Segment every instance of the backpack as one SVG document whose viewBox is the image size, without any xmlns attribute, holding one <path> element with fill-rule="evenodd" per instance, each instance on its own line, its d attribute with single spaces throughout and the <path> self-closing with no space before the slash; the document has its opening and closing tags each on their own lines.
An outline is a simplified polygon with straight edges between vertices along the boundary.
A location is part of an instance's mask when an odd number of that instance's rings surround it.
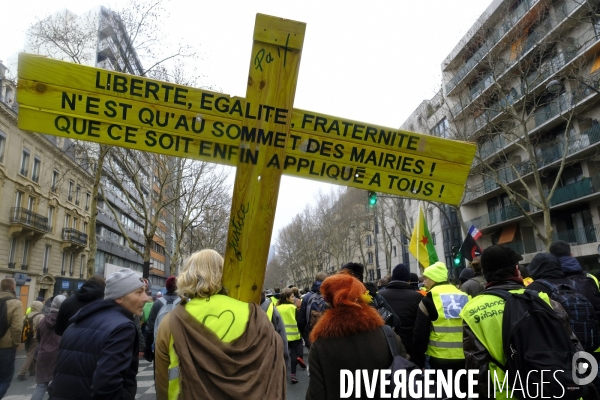
<svg viewBox="0 0 600 400">
<path fill-rule="evenodd" d="M 160 323 L 167 313 L 174 309 L 176 305 L 180 303 L 181 299 L 182 298 L 178 298 L 174 300 L 168 301 L 163 297 L 156 301 L 161 301 L 163 304 L 156 317 L 154 325 L 154 340 L 153 347 L 156 341 L 158 330 Z"/>
<path fill-rule="evenodd" d="M 560 303 L 567 313 L 569 317 L 569 321 L 571 329 L 582 345 L 587 352 L 592 352 L 600 346 L 600 329 L 593 306 L 583 294 L 576 290 L 572 280 L 570 284 L 556 284 L 543 279 L 539 279 L 535 281 L 544 285 L 551 291 L 550 298 Z"/>
<path fill-rule="evenodd" d="M 421 370 L 418 366 L 400 355 L 397 347 L 396 336 L 391 327 L 384 325 L 380 328 L 384 331 L 389 350 L 393 357 L 393 362 L 389 369 L 391 370 L 390 383 L 390 389 L 389 393 L 393 396 L 395 390 L 394 373 L 399 370 L 406 370 L 406 376 L 408 377 L 412 370 Z M 423 374 L 416 374 L 413 384 L 415 388 L 423 387 Z M 405 390 L 409 393 L 403 393 L 401 388 L 399 394 L 401 398 L 405 398 L 412 399 L 405 384 L 404 390 Z"/>
<path fill-rule="evenodd" d="M 21 342 L 24 343 L 30 343 L 34 336 L 33 325 L 33 318 L 41 313 L 37 312 L 37 313 L 33 313 L 29 316 L 28 316 L 24 319 L 21 337 Z"/>
<path fill-rule="evenodd" d="M 577 352 L 569 334 L 555 311 L 541 298 L 536 291 L 526 290 L 522 294 L 510 293 L 504 290 L 488 290 L 484 293 L 500 297 L 505 301 L 502 324 L 502 335 L 503 349 L 506 360 L 505 366 L 492 358 L 493 362 L 508 374 L 509 382 L 514 381 L 518 372 L 524 387 L 514 391 L 515 396 L 522 399 L 525 393 L 537 393 L 543 380 L 545 393 L 564 393 L 563 399 L 568 400 L 578 399 L 587 393 L 587 387 L 577 385 L 573 379 L 573 357 Z M 547 370 L 555 371 L 553 375 L 554 379 L 544 379 L 542 374 L 528 374 L 529 371 L 540 371 Z"/>
<path fill-rule="evenodd" d="M 7 307 L 7 301 L 11 298 L 4 298 L 0 299 L 0 338 L 4 337 L 9 328 L 8 314 Z"/>
<path fill-rule="evenodd" d="M 306 320 L 310 328 L 314 327 L 322 315 L 325 310 L 326 303 L 321 293 L 317 292 L 318 293 L 313 293 L 313 295 L 309 297 L 306 307 Z"/>
<path fill-rule="evenodd" d="M 384 321 L 385 325 L 395 328 L 396 322 L 399 318 L 386 306 L 386 302 L 384 298 L 377 292 L 373 297 L 373 301 L 372 305 L 378 312 Z"/>
</svg>

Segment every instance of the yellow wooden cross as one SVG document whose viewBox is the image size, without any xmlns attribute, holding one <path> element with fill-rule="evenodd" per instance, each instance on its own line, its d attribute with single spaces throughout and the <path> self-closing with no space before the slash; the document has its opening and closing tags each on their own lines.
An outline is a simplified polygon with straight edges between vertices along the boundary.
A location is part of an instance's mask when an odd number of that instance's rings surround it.
<svg viewBox="0 0 600 400">
<path fill-rule="evenodd" d="M 246 98 L 233 97 L 223 94 L 55 60 L 31 54 L 20 54 L 18 76 L 19 125 L 21 129 L 169 155 L 237 166 L 225 259 L 224 282 L 231 296 L 246 301 L 259 301 L 263 282 L 282 173 L 330 183 L 402 196 L 457 205 L 463 196 L 465 184 L 476 149 L 475 145 L 292 108 L 293 104 L 306 24 L 257 13 Z"/>
</svg>

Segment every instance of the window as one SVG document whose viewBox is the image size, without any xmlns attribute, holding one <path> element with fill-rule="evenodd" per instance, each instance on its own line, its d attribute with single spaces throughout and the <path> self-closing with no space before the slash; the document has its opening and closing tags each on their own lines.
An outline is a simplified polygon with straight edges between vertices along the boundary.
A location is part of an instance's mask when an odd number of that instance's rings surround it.
<svg viewBox="0 0 600 400">
<path fill-rule="evenodd" d="M 372 252 L 368 252 L 367 255 L 367 262 L 369 263 L 373 263 L 373 254 Z"/>
<path fill-rule="evenodd" d="M 69 267 L 69 273 L 71 277 L 73 275 L 74 257 L 74 253 L 71 252 L 70 254 Z"/>
<path fill-rule="evenodd" d="M 22 269 L 26 270 L 28 265 L 28 259 L 30 243 L 30 240 L 25 240 L 23 244 L 22 263 L 21 269 Z"/>
<path fill-rule="evenodd" d="M 430 233 L 432 240 L 433 245 L 436 245 L 436 236 L 435 232 L 431 231 L 433 232 L 430 232 Z"/>
<path fill-rule="evenodd" d="M 86 222 L 84 222 L 83 225 L 83 233 L 87 234 L 88 227 L 88 223 Z"/>
<path fill-rule="evenodd" d="M 4 152 L 6 147 L 7 137 L 5 133 L 1 131 L 0 132 L 0 163 L 3 163 Z"/>
<path fill-rule="evenodd" d="M 86 211 L 89 210 L 90 204 L 91 195 L 88 191 L 86 194 L 86 198 L 85 209 Z"/>
<path fill-rule="evenodd" d="M 62 255 L 61 271 L 61 275 L 65 275 L 65 270 L 67 259 L 67 251 L 65 250 Z"/>
<path fill-rule="evenodd" d="M 11 244 L 9 254 L 9 268 L 15 268 L 15 256 L 17 249 L 17 238 L 13 237 L 11 241 Z"/>
<path fill-rule="evenodd" d="M 392 248 L 393 257 L 396 257 L 397 255 L 397 248 L 398 247 L 394 246 Z"/>
<path fill-rule="evenodd" d="M 430 130 L 430 132 L 432 135 L 444 138 L 449 138 L 450 134 L 450 128 L 449 123 L 446 117 L 444 117 L 441 121 Z"/>
<path fill-rule="evenodd" d="M 21 175 L 26 176 L 28 175 L 29 164 L 30 156 L 30 152 L 27 148 L 23 148 L 20 172 Z"/>
<path fill-rule="evenodd" d="M 69 227 L 71 220 L 71 215 L 69 214 L 65 214 L 65 217 L 64 224 L 63 228 L 69 228 Z"/>
<path fill-rule="evenodd" d="M 54 213 L 55 210 L 53 206 L 49 206 L 48 209 L 48 215 L 47 213 L 48 221 L 48 225 L 50 228 L 51 233 L 53 231 Z"/>
<path fill-rule="evenodd" d="M 85 259 L 84 255 L 81 255 L 80 260 L 80 278 L 83 278 L 84 265 L 84 261 Z"/>
<path fill-rule="evenodd" d="M 73 181 L 69 181 L 68 197 L 68 201 L 72 201 L 73 199 L 73 193 L 74 183 Z"/>
<path fill-rule="evenodd" d="M 76 230 L 77 230 L 78 226 L 78 218 L 73 218 L 73 223 L 72 228 Z"/>
<path fill-rule="evenodd" d="M 20 208 L 22 204 L 22 201 L 23 193 L 19 191 L 17 191 L 16 194 L 15 203 L 15 207 Z"/>
<path fill-rule="evenodd" d="M 372 239 L 371 235 L 367 235 L 366 238 L 366 243 L 367 247 L 371 247 L 372 245 Z"/>
<path fill-rule="evenodd" d="M 76 189 L 75 200 L 75 204 L 78 205 L 79 205 L 79 202 L 81 189 L 80 185 L 77 185 Z"/>
<path fill-rule="evenodd" d="M 51 190 L 53 193 L 57 193 L 57 187 L 59 176 L 59 171 L 55 170 L 53 172 L 52 179 L 52 183 Z"/>
<path fill-rule="evenodd" d="M 157 253 L 163 255 L 165 255 L 165 248 L 161 245 L 156 242 L 155 243 L 153 240 L 151 249 Z"/>
<path fill-rule="evenodd" d="M 45 249 L 43 263 L 43 273 L 48 273 L 48 266 L 50 258 L 51 252 L 51 246 L 46 244 Z"/>
<path fill-rule="evenodd" d="M 34 210 L 35 202 L 35 198 L 31 196 L 28 199 L 28 203 L 27 208 L 29 211 L 33 211 Z"/>
<path fill-rule="evenodd" d="M 39 182 L 40 173 L 41 169 L 41 160 L 38 156 L 34 157 L 33 171 L 32 174 L 32 180 L 37 183 Z"/>
</svg>

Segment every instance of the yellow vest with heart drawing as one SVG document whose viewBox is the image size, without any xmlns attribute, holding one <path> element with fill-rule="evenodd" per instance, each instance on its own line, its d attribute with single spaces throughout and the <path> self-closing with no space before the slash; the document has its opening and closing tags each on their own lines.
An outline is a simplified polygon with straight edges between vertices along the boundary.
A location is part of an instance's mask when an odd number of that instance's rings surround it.
<svg viewBox="0 0 600 400">
<path fill-rule="evenodd" d="M 201 323 L 216 334 L 224 343 L 229 343 L 241 337 L 245 331 L 249 319 L 250 311 L 248 304 L 224 295 L 212 295 L 208 301 L 204 298 L 194 298 L 185 304 L 185 309 Z M 180 390 L 179 377 L 179 360 L 173 345 L 173 337 L 171 336 L 169 347 L 169 356 L 170 360 L 169 369 L 169 377 L 168 396 L 170 400 L 178 399 Z"/>
</svg>

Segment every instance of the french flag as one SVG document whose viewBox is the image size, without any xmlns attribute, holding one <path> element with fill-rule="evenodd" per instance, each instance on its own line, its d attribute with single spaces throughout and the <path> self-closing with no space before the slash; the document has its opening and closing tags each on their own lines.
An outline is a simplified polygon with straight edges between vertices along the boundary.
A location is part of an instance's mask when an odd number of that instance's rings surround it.
<svg viewBox="0 0 600 400">
<path fill-rule="evenodd" d="M 468 233 L 474 240 L 476 240 L 482 236 L 482 233 L 473 225 L 472 224 L 469 230 Z"/>
</svg>

